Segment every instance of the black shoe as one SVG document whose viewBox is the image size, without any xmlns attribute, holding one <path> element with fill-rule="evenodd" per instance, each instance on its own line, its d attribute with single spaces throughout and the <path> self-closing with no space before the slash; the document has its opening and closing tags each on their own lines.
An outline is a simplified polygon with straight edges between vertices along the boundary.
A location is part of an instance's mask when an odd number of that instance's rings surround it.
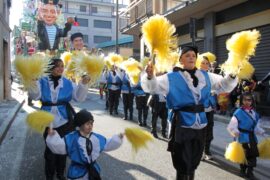
<svg viewBox="0 0 270 180">
<path fill-rule="evenodd" d="M 138 124 L 139 126 L 143 126 L 143 125 L 140 121 Z"/>
<path fill-rule="evenodd" d="M 255 177 L 253 173 L 253 168 L 249 168 L 248 166 L 246 176 L 248 179 L 255 179 Z"/>
<path fill-rule="evenodd" d="M 110 115 L 112 115 L 112 112 L 110 112 Z"/>
<path fill-rule="evenodd" d="M 159 138 L 156 132 L 152 133 L 153 136 L 158 139 Z"/>
<path fill-rule="evenodd" d="M 123 120 L 128 120 L 127 117 L 123 117 Z"/>
<path fill-rule="evenodd" d="M 165 134 L 163 131 L 162 136 L 163 138 L 167 138 L 166 132 Z"/>
<path fill-rule="evenodd" d="M 57 179 L 60 180 L 66 180 L 66 178 L 62 175 L 57 175 Z"/>
<path fill-rule="evenodd" d="M 115 115 L 118 115 L 118 111 L 114 111 Z"/>
<path fill-rule="evenodd" d="M 142 126 L 143 125 L 145 128 L 147 126 L 146 122 L 143 122 Z"/>
<path fill-rule="evenodd" d="M 247 176 L 246 172 L 247 168 L 245 165 L 240 165 L 240 176 L 242 177 L 246 177 Z"/>
</svg>

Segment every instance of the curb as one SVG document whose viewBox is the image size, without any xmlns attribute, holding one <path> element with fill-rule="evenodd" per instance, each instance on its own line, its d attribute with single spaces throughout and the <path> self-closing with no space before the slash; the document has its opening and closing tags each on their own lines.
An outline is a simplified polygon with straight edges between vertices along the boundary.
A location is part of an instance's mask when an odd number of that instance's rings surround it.
<svg viewBox="0 0 270 180">
<path fill-rule="evenodd" d="M 7 134 L 7 133 L 15 119 L 15 118 L 19 111 L 22 107 L 25 102 L 25 100 L 22 100 L 24 101 L 18 103 L 15 107 L 13 111 L 10 113 L 12 114 L 10 118 L 4 122 L 2 127 L 0 129 L 0 145 L 1 145 L 4 139 Z"/>
</svg>

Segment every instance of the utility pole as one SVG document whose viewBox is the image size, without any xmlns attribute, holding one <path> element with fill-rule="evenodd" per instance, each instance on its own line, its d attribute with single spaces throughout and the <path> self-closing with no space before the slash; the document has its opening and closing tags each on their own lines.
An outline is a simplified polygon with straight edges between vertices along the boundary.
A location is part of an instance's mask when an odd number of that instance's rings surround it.
<svg viewBox="0 0 270 180">
<path fill-rule="evenodd" d="M 118 33 L 119 27 L 118 29 L 119 24 L 118 26 L 119 22 L 119 15 L 118 14 L 119 4 L 118 0 L 116 0 L 116 41 L 115 48 L 117 55 L 119 53 L 118 40 Z"/>
</svg>

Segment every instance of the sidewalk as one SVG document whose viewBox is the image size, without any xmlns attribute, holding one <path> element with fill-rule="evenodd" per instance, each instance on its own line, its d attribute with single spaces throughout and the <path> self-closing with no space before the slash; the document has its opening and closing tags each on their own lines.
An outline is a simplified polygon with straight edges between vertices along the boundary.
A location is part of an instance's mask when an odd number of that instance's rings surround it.
<svg viewBox="0 0 270 180">
<path fill-rule="evenodd" d="M 18 85 L 19 84 L 13 83 L 12 88 L 12 98 L 11 100 L 7 100 L 0 103 L 0 145 L 5 137 L 17 114 L 21 108 L 25 101 L 24 98 L 24 96 L 19 94 Z"/>
</svg>

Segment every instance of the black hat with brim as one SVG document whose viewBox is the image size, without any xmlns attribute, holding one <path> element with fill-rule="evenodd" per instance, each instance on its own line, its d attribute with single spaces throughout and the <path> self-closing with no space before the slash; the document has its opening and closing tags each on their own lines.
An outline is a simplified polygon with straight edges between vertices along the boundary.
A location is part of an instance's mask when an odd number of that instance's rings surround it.
<svg viewBox="0 0 270 180">
<path fill-rule="evenodd" d="M 83 34 L 79 32 L 77 33 L 75 33 L 71 35 L 71 41 L 72 41 L 76 38 L 80 37 L 83 38 Z"/>
<path fill-rule="evenodd" d="M 194 51 L 196 55 L 197 58 L 198 48 L 195 46 L 184 46 L 181 48 L 181 52 L 180 57 L 184 54 L 188 52 L 189 51 Z"/>
</svg>

